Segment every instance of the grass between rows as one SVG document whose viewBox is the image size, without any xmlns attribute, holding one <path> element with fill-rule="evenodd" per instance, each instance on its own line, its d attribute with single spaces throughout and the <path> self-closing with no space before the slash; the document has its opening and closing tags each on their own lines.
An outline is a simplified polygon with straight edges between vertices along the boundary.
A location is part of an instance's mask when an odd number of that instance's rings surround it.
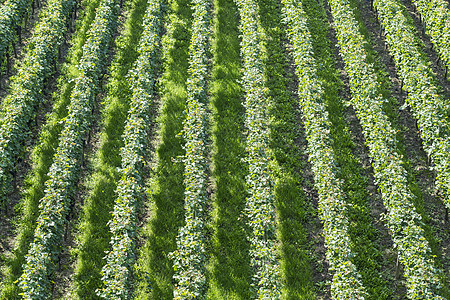
<svg viewBox="0 0 450 300">
<path fill-rule="evenodd" d="M 212 129 L 213 147 L 212 153 L 213 169 L 212 176 L 215 190 L 213 197 L 213 228 L 211 260 L 209 264 L 210 280 L 210 286 L 207 299 L 250 299 L 251 274 L 249 252 L 249 244 L 246 238 L 246 226 L 240 214 L 244 210 L 247 193 L 245 177 L 248 173 L 248 168 L 242 160 L 245 156 L 244 119 L 245 110 L 242 104 L 244 93 L 238 81 L 241 77 L 240 44 L 238 22 L 238 10 L 233 0 L 215 0 L 214 39 L 212 48 L 214 55 L 211 90 L 211 106 L 213 125 Z"/>
<path fill-rule="evenodd" d="M 141 239 L 146 242 L 138 251 L 140 252 L 138 261 L 136 265 L 136 273 L 138 277 L 136 285 L 136 299 L 173 299 L 173 270 L 172 261 L 168 258 L 168 254 L 176 250 L 176 238 L 179 227 L 183 226 L 184 220 L 184 192 L 183 177 L 184 165 L 180 158 L 185 152 L 183 148 L 184 142 L 181 135 L 186 99 L 186 88 L 190 35 L 189 31 L 192 14 L 189 0 L 171 0 L 168 4 L 168 16 L 166 20 L 166 34 L 162 40 L 162 67 L 164 74 L 160 83 L 161 105 L 157 122 L 159 127 L 155 158 L 156 165 L 149 184 L 149 198 L 148 209 L 151 216 L 143 230 Z"/>
<path fill-rule="evenodd" d="M 58 92 L 54 96 L 54 101 L 52 113 L 47 116 L 46 124 L 42 128 L 36 145 L 32 153 L 32 170 L 28 173 L 24 183 L 24 191 L 17 209 L 19 210 L 21 215 L 17 225 L 17 236 L 12 256 L 7 263 L 7 268 L 4 270 L 5 278 L 0 295 L 1 299 L 22 299 L 19 296 L 20 290 L 15 281 L 22 275 L 22 266 L 25 262 L 25 258 L 32 240 L 36 224 L 36 220 L 39 213 L 39 201 L 44 195 L 44 183 L 48 178 L 47 174 L 52 163 L 55 152 L 59 141 L 58 138 L 63 127 L 62 120 L 66 117 L 68 112 L 67 108 L 70 101 L 70 95 L 74 85 L 73 79 L 77 77 L 77 71 L 76 66 L 82 55 L 82 47 L 87 38 L 86 34 L 95 16 L 95 10 L 99 3 L 99 0 L 82 2 L 82 12 L 76 26 L 76 32 L 73 37 L 72 42 L 72 46 L 67 56 L 65 64 L 61 67 L 61 75 L 58 81 Z"/>
<path fill-rule="evenodd" d="M 102 283 L 100 271 L 104 263 L 104 253 L 108 249 L 111 236 L 107 223 L 111 218 L 111 214 L 116 196 L 116 185 L 120 175 L 117 170 L 121 165 L 120 149 L 123 145 L 122 135 L 131 97 L 130 83 L 126 75 L 138 56 L 137 47 L 142 31 L 142 23 L 147 4 L 147 0 L 135 0 L 125 4 L 124 11 L 129 11 L 122 34 L 116 41 L 117 53 L 109 71 L 109 80 L 107 88 L 107 96 L 103 102 L 104 107 L 101 114 L 102 121 L 99 146 L 94 159 L 94 171 L 87 183 L 89 193 L 84 203 L 82 217 L 78 227 L 77 246 L 75 253 L 77 259 L 73 287 L 74 299 L 100 299 L 96 294 L 96 289 L 101 287 Z"/>
</svg>

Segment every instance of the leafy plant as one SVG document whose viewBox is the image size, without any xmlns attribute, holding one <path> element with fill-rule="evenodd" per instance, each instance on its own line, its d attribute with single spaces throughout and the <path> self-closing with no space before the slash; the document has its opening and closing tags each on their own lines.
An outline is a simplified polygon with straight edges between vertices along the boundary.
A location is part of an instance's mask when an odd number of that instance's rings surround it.
<svg viewBox="0 0 450 300">
<path fill-rule="evenodd" d="M 52 62 L 56 59 L 58 46 L 62 43 L 67 29 L 66 25 L 71 11 L 74 4 L 74 0 L 64 0 L 62 1 L 50 1 L 43 13 L 42 19 L 36 26 L 31 42 L 34 46 L 29 49 L 25 58 L 18 71 L 17 75 L 11 79 L 11 88 L 9 93 L 2 103 L 3 110 L 0 131 L 0 203 L 4 206 L 8 205 L 8 195 L 13 189 L 13 182 L 12 178 L 17 160 L 24 150 L 24 145 L 30 131 L 28 124 L 36 115 L 36 108 L 42 100 L 41 94 L 44 87 L 45 80 L 51 74 Z"/>
<path fill-rule="evenodd" d="M 206 264 L 205 241 L 205 212 L 208 199 L 207 191 L 208 179 L 207 140 L 208 113 L 206 109 L 208 102 L 207 90 L 208 86 L 209 65 L 208 60 L 210 49 L 209 41 L 211 32 L 209 1 L 203 0 L 194 0 L 192 4 L 193 18 L 189 51 L 190 52 L 187 85 L 187 98 L 186 117 L 184 121 L 183 133 L 186 153 L 183 160 L 185 168 L 183 176 L 185 188 L 184 194 L 185 224 L 179 231 L 177 238 L 177 250 L 170 254 L 173 260 L 175 285 L 174 294 L 174 299 L 205 299 L 206 291 Z"/>
<path fill-rule="evenodd" d="M 363 39 L 348 1 L 335 1 L 330 2 L 341 55 L 345 63 L 345 67 L 350 80 L 350 86 L 352 94 L 351 103 L 355 108 L 358 117 L 362 126 L 366 144 L 369 149 L 369 153 L 373 160 L 374 176 L 381 192 L 384 204 L 388 211 L 387 223 L 392 235 L 394 245 L 398 251 L 399 261 L 404 265 L 408 297 L 412 299 L 439 299 L 436 293 L 439 282 L 428 242 L 425 238 L 423 229 L 420 225 L 421 216 L 415 209 L 413 201 L 414 196 L 408 186 L 407 173 L 402 164 L 402 159 L 396 149 L 396 136 L 391 124 L 383 111 L 383 103 L 387 101 L 378 94 L 379 85 L 372 66 L 366 62 L 366 52 L 363 45 Z"/>
<path fill-rule="evenodd" d="M 8 52 L 10 47 L 16 40 L 18 34 L 20 34 L 20 30 L 18 33 L 18 28 L 20 28 L 24 19 L 28 13 L 30 7 L 35 0 L 8 0 L 1 4 L 0 11 L 0 68 L 3 61 Z"/>
<path fill-rule="evenodd" d="M 241 55 L 243 62 L 243 69 L 242 84 L 246 93 L 244 103 L 245 111 L 245 125 L 247 130 L 246 145 L 247 155 L 245 159 L 249 168 L 249 173 L 246 180 L 249 195 L 246 200 L 245 212 L 250 230 L 250 265 L 254 269 L 253 288 L 256 292 L 258 298 L 278 299 L 281 295 L 282 283 L 280 278 L 279 253 L 276 236 L 276 220 L 273 172 L 271 166 L 273 155 L 270 150 L 270 134 L 267 117 L 267 93 L 264 75 L 263 52 L 260 29 L 257 2 L 253 0 L 237 0 L 237 4 L 240 15 L 240 30 L 242 34 L 241 49 Z"/>
<path fill-rule="evenodd" d="M 337 177 L 336 163 L 331 145 L 330 132 L 330 123 L 325 105 L 322 100 L 323 90 L 316 74 L 317 67 L 314 59 L 310 33 L 307 26 L 306 16 L 301 7 L 301 2 L 293 0 L 283 0 L 283 11 L 288 28 L 288 35 L 293 47 L 293 56 L 299 81 L 298 96 L 299 96 L 303 122 L 305 126 L 309 157 L 314 175 L 316 188 L 319 194 L 319 208 L 320 216 L 324 224 L 324 233 L 327 258 L 330 265 L 330 270 L 334 272 L 331 287 L 332 299 L 364 299 L 366 291 L 362 284 L 359 272 L 351 261 L 352 253 L 350 247 L 350 239 L 348 233 L 349 222 L 345 215 L 346 205 L 342 188 L 342 183 Z"/>
<path fill-rule="evenodd" d="M 140 41 L 138 50 L 140 54 L 133 69 L 129 72 L 129 77 L 132 84 L 132 96 L 130 106 L 123 136 L 125 145 L 121 148 L 122 166 L 120 170 L 121 178 L 117 186 L 117 197 L 111 219 L 108 223 L 112 235 L 110 243 L 112 248 L 105 257 L 106 263 L 102 269 L 102 279 L 104 287 L 98 291 L 98 295 L 106 299 L 129 299 L 132 291 L 132 270 L 135 259 L 136 220 L 137 208 L 143 201 L 145 188 L 143 180 L 144 176 L 143 172 L 144 160 L 147 156 L 148 147 L 147 143 L 151 120 L 150 110 L 153 100 L 162 22 L 162 2 L 158 0 L 149 0 L 143 26 L 144 30 Z"/>
<path fill-rule="evenodd" d="M 411 108 L 417 123 L 424 148 L 434 165 L 436 172 L 436 187 L 441 192 L 445 206 L 450 210 L 450 132 L 448 116 L 449 103 L 440 96 L 432 72 L 422 57 L 417 45 L 413 27 L 404 15 L 401 7 L 394 0 L 377 0 L 373 2 L 378 12 L 378 18 L 385 31 L 386 42 L 389 46 L 389 52 L 393 56 L 399 75 L 403 83 L 403 89 L 409 93 L 405 101 Z M 431 6 L 434 5 L 432 1 L 427 3 Z"/>
<path fill-rule="evenodd" d="M 47 299 L 51 297 L 52 276 L 57 258 L 61 248 L 63 230 L 70 204 L 70 199 L 73 195 L 74 187 L 78 178 L 83 149 L 84 137 L 88 131 L 91 123 L 91 115 L 93 102 L 97 93 L 99 78 L 104 66 L 107 47 L 115 30 L 118 10 L 118 4 L 113 0 L 104 0 L 97 10 L 96 18 L 89 31 L 89 37 L 83 48 L 83 54 L 79 67 L 80 75 L 76 80 L 75 87 L 71 95 L 71 102 L 68 115 L 64 122 L 64 128 L 60 136 L 58 148 L 52 165 L 48 174 L 49 178 L 46 182 L 45 196 L 40 200 L 40 213 L 34 235 L 34 241 L 31 245 L 27 255 L 23 273 L 19 280 L 19 285 L 24 291 L 23 295 L 24 299 Z"/>
</svg>

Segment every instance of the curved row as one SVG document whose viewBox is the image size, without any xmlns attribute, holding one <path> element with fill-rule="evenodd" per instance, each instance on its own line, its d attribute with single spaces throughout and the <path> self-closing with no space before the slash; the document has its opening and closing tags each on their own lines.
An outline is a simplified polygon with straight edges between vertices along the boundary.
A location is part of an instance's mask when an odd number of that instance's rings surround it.
<svg viewBox="0 0 450 300">
<path fill-rule="evenodd" d="M 333 299 L 364 299 L 366 292 L 361 282 L 360 275 L 351 261 L 352 253 L 350 247 L 350 239 L 348 235 L 348 220 L 345 216 L 345 208 L 346 204 L 340 182 L 336 175 L 336 164 L 330 138 L 328 114 L 322 99 L 323 91 L 316 74 L 316 63 L 312 55 L 313 51 L 310 34 L 307 27 L 305 14 L 301 8 L 301 1 L 289 0 L 283 0 L 284 7 L 283 11 L 288 28 L 289 37 L 293 47 L 293 53 L 296 66 L 296 73 L 299 79 L 298 95 L 300 99 L 302 118 L 305 126 L 308 145 L 309 161 L 311 162 L 315 180 L 315 185 L 319 193 L 319 208 L 324 227 L 325 244 L 327 249 L 327 258 L 330 264 L 330 269 L 334 272 L 331 290 Z"/>
<path fill-rule="evenodd" d="M 108 46 L 116 26 L 118 6 L 115 0 L 106 0 L 100 4 L 94 21 L 89 32 L 89 37 L 83 48 L 83 55 L 79 66 L 80 74 L 76 80 L 75 87 L 71 95 L 71 102 L 68 115 L 65 120 L 63 130 L 60 136 L 58 148 L 52 165 L 48 174 L 50 178 L 46 183 L 45 195 L 40 202 L 40 211 L 34 236 L 34 241 L 31 245 L 27 255 L 24 271 L 19 281 L 19 286 L 24 290 L 24 299 L 47 299 L 51 297 L 52 275 L 55 268 L 56 259 L 60 251 L 64 226 L 76 182 L 78 178 L 83 150 L 84 138 L 90 127 L 92 106 L 98 89 L 99 78 L 104 66 Z"/>
<path fill-rule="evenodd" d="M 278 299 L 281 295 L 282 284 L 280 278 L 279 256 L 276 239 L 276 223 L 274 201 L 274 188 L 273 177 L 270 163 L 273 158 L 269 146 L 269 131 L 266 116 L 267 97 L 266 92 L 263 61 L 261 57 L 263 53 L 259 26 L 257 2 L 253 0 L 237 0 L 240 17 L 240 30 L 242 34 L 241 55 L 244 64 L 242 83 L 246 93 L 244 104 L 246 110 L 245 117 L 245 125 L 247 129 L 246 149 L 247 155 L 246 160 L 249 167 L 249 173 L 246 180 L 249 194 L 246 200 L 246 205 L 245 209 L 250 229 L 250 265 L 254 269 L 253 284 L 258 298 Z"/>
<path fill-rule="evenodd" d="M 143 168 L 148 149 L 148 135 L 150 128 L 150 110 L 152 106 L 154 95 L 154 89 L 162 23 L 162 0 L 149 0 L 143 26 L 144 30 L 140 41 L 138 50 L 140 54 L 133 68 L 128 75 L 131 82 L 133 94 L 123 136 L 124 140 L 124 145 L 121 149 L 122 165 L 120 170 L 121 178 L 116 189 L 117 197 L 112 215 L 112 220 L 108 223 L 112 234 L 111 241 L 112 248 L 105 257 L 106 263 L 102 269 L 102 280 L 105 287 L 97 293 L 105 299 L 129 299 L 132 289 L 132 269 L 135 259 L 136 219 L 137 208 L 143 201 L 145 190 Z"/>
<path fill-rule="evenodd" d="M 450 131 L 447 113 L 447 105 L 444 99 L 440 96 L 432 74 L 426 62 L 420 59 L 421 54 L 415 41 L 414 29 L 403 14 L 401 7 L 395 2 L 391 0 L 377 0 L 373 2 L 377 9 L 380 22 L 385 31 L 386 42 L 389 46 L 389 52 L 393 56 L 399 75 L 403 82 L 403 88 L 409 93 L 406 102 L 411 108 L 420 130 L 420 135 L 425 150 L 435 165 L 436 175 L 436 186 L 441 191 L 446 207 L 450 209 L 450 142 L 449 137 Z"/>
<path fill-rule="evenodd" d="M 334 18 L 334 24 L 337 34 L 340 53 L 345 63 L 345 68 L 350 79 L 350 87 L 352 94 L 351 102 L 355 109 L 363 129 L 366 144 L 373 161 L 374 175 L 377 184 L 380 188 L 384 204 L 388 211 L 387 222 L 393 238 L 394 244 L 398 251 L 399 260 L 405 267 L 404 273 L 407 281 L 408 297 L 416 299 L 431 299 L 437 297 L 435 289 L 439 284 L 437 274 L 431 254 L 431 250 L 424 235 L 424 230 L 418 224 L 422 218 L 415 209 L 413 202 L 414 196 L 408 186 L 406 171 L 402 165 L 402 160 L 396 149 L 396 142 L 395 133 L 387 117 L 383 111 L 383 100 L 378 94 L 379 86 L 372 66 L 366 62 L 366 54 L 363 45 L 364 41 L 348 1 L 335 1 L 330 1 Z"/>
<path fill-rule="evenodd" d="M 190 53 L 187 84 L 187 96 L 186 118 L 184 122 L 183 133 L 186 153 L 183 161 L 185 166 L 183 177 L 185 188 L 184 196 L 185 224 L 179 231 L 177 238 L 177 250 L 172 253 L 173 260 L 175 284 L 174 299 L 205 299 L 207 286 L 206 281 L 205 224 L 206 204 L 208 200 L 207 190 L 208 182 L 207 139 L 208 114 L 207 110 L 208 100 L 207 94 L 209 69 L 208 62 L 210 49 L 209 40 L 211 33 L 210 23 L 209 0 L 193 0 L 193 18 L 189 51 Z"/>
<path fill-rule="evenodd" d="M 68 16 L 74 4 L 74 0 L 62 0 L 58 1 L 50 1 L 47 6 L 40 21 L 36 26 L 30 43 L 35 46 L 30 48 L 16 76 L 12 78 L 11 88 L 8 96 L 4 100 L 1 106 L 5 109 L 2 114 L 0 133 L 0 204 L 7 205 L 8 194 L 12 189 L 12 177 L 17 159 L 24 150 L 24 143 L 30 130 L 28 124 L 36 114 L 35 110 L 42 98 L 41 93 L 44 87 L 44 81 L 51 73 L 52 62 L 56 59 L 58 47 L 62 42 L 67 30 L 66 24 L 68 19 Z"/>
</svg>

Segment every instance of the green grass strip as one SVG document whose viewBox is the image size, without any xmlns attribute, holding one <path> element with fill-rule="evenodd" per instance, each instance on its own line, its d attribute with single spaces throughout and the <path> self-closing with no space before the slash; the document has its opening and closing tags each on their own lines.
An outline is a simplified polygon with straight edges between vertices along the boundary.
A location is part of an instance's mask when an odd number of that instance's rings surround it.
<svg viewBox="0 0 450 300">
<path fill-rule="evenodd" d="M 213 143 L 212 156 L 212 174 L 215 190 L 213 197 L 213 230 L 210 265 L 209 264 L 210 284 L 208 294 L 208 299 L 236 299 L 245 300 L 250 299 L 251 272 L 249 254 L 249 244 L 246 238 L 245 231 L 246 226 L 241 214 L 245 206 L 246 190 L 245 177 L 248 173 L 248 169 L 241 158 L 245 156 L 244 117 L 245 110 L 241 102 L 244 95 L 241 87 L 238 81 L 241 77 L 240 42 L 238 24 L 238 10 L 233 0 L 214 0 L 214 36 L 212 51 L 214 56 L 213 63 L 211 88 L 212 134 Z"/>
<path fill-rule="evenodd" d="M 161 91 L 161 107 L 158 121 L 160 128 L 156 153 L 156 167 L 149 189 L 150 195 L 149 208 L 151 216 L 144 229 L 143 236 L 145 244 L 140 250 L 140 257 L 137 264 L 136 274 L 140 275 L 136 290 L 136 299 L 173 299 L 174 292 L 173 279 L 173 261 L 167 256 L 176 249 L 176 238 L 179 228 L 184 224 L 184 188 L 183 179 L 184 165 L 181 158 L 185 152 L 182 146 L 184 144 L 181 133 L 183 128 L 183 111 L 185 111 L 187 95 L 186 85 L 188 64 L 190 36 L 190 25 L 192 14 L 189 0 L 170 0 L 168 6 L 169 13 L 166 22 L 166 34 L 163 38 L 162 43 L 163 58 L 162 58 L 164 74 L 160 83 Z"/>
<path fill-rule="evenodd" d="M 127 77 L 131 82 L 132 96 L 123 135 L 124 144 L 120 151 L 121 158 L 120 179 L 117 186 L 112 218 L 108 223 L 111 234 L 110 247 L 105 258 L 106 262 L 101 271 L 104 287 L 97 292 L 103 299 L 130 299 L 133 292 L 133 284 L 134 280 L 133 267 L 135 260 L 135 249 L 137 233 L 137 216 L 145 198 L 145 181 L 147 172 L 145 168 L 145 163 L 149 157 L 149 138 L 152 121 L 151 110 L 155 103 L 155 83 L 158 77 L 158 69 L 164 2 L 159 0 L 149 0 L 143 24 L 143 31 L 138 50 L 140 54 Z"/>
</svg>

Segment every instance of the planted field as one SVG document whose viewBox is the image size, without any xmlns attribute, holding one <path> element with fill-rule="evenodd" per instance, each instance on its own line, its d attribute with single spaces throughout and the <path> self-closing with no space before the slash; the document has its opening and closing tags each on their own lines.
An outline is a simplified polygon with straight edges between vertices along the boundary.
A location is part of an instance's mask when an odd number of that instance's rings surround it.
<svg viewBox="0 0 450 300">
<path fill-rule="evenodd" d="M 394 0 L 93 0 L 2 0 L 0 7 L 0 299 L 416 299 L 450 299 L 450 83 L 448 78 L 450 14 L 446 1 Z"/>
</svg>

